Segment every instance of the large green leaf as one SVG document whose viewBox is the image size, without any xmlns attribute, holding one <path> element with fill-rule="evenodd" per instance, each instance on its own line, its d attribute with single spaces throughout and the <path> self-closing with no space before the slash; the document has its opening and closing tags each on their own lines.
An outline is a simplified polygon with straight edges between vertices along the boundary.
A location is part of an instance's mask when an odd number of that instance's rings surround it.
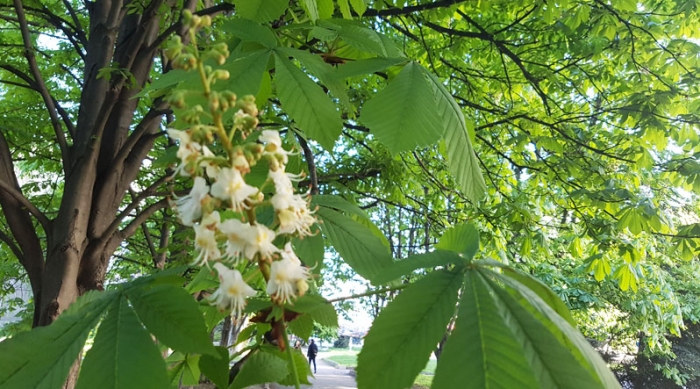
<svg viewBox="0 0 700 389">
<path fill-rule="evenodd" d="M 293 305 L 288 306 L 287 309 L 297 312 L 304 313 L 308 313 L 311 318 L 316 322 L 327 327 L 338 327 L 338 322 L 337 313 L 333 305 L 321 296 L 312 294 L 306 294 L 295 301 Z"/>
<path fill-rule="evenodd" d="M 391 264 L 391 252 L 371 230 L 350 218 L 333 210 L 325 208 L 319 208 L 316 214 L 323 220 L 322 229 L 340 256 L 361 276 L 371 281 L 384 268 Z"/>
<path fill-rule="evenodd" d="M 89 301 L 84 302 L 79 299 L 73 304 L 78 304 L 78 308 L 70 309 L 65 312 L 51 325 L 34 329 L 14 336 L 0 343 L 0 387 L 17 389 L 28 388 L 59 388 L 63 385 L 69 370 L 83 347 L 89 333 L 110 305 L 120 294 L 111 292 L 91 293 L 85 298 Z"/>
<path fill-rule="evenodd" d="M 439 249 L 452 251 L 463 255 L 467 260 L 471 260 L 479 249 L 479 232 L 472 224 L 462 224 L 453 227 L 445 231 L 439 241 L 435 248 Z"/>
<path fill-rule="evenodd" d="M 139 387 L 150 388 L 169 388 L 169 382 L 166 372 L 166 366 L 157 347 L 148 333 L 141 324 L 133 310 L 128 304 L 126 298 L 122 297 L 113 304 L 99 328 L 93 345 L 86 355 L 81 369 L 77 389 L 106 388 L 121 388 L 126 389 Z"/>
<path fill-rule="evenodd" d="M 333 31 L 349 46 L 360 51 L 384 57 L 398 57 L 402 55 L 393 42 L 385 36 L 361 23 L 353 20 L 334 19 L 332 20 L 323 20 L 318 22 L 318 25 L 329 30 Z"/>
<path fill-rule="evenodd" d="M 237 15 L 243 18 L 253 20 L 262 23 L 268 22 L 276 19 L 283 15 L 290 3 L 286 0 L 234 0 L 234 3 Z"/>
<path fill-rule="evenodd" d="M 417 269 L 424 269 L 453 264 L 463 263 L 465 260 L 456 253 L 449 251 L 437 250 L 437 251 L 421 254 L 413 255 L 403 259 L 394 262 L 389 266 L 385 268 L 373 278 L 373 282 L 377 284 L 386 284 L 412 272 Z"/>
<path fill-rule="evenodd" d="M 312 21 L 316 21 L 319 17 L 319 11 L 317 5 L 317 0 L 303 0 L 302 4 L 305 10 L 309 17 Z"/>
<path fill-rule="evenodd" d="M 229 71 L 230 75 L 229 80 L 220 80 L 215 85 L 215 89 L 220 90 L 231 90 L 239 96 L 250 94 L 255 95 L 259 92 L 262 78 L 267 66 L 271 51 L 268 49 L 261 49 L 226 63 L 223 68 Z"/>
<path fill-rule="evenodd" d="M 321 56 L 313 54 L 308 51 L 291 48 L 279 48 L 277 51 L 293 57 L 300 61 L 303 66 L 316 78 L 325 86 L 329 89 L 332 95 L 338 99 L 347 110 L 352 111 L 354 108 L 349 99 L 347 92 L 345 83 L 336 75 L 335 68 L 329 64 L 325 62 Z"/>
<path fill-rule="evenodd" d="M 507 277 L 511 278 L 514 282 L 509 283 L 509 285 L 523 292 L 525 287 L 536 294 L 546 303 L 560 316 L 564 319 L 572 326 L 577 326 L 568 308 L 555 292 L 540 281 L 530 275 L 509 267 L 504 267 L 502 270 L 502 274 Z"/>
<path fill-rule="evenodd" d="M 276 71 L 275 78 L 277 85 L 277 90 L 282 107 L 305 133 L 308 137 L 315 140 L 328 150 L 332 150 L 334 144 L 341 132 L 343 124 L 335 105 L 319 86 L 300 70 L 297 66 L 284 56 L 276 53 Z"/>
<path fill-rule="evenodd" d="M 278 356 L 282 357 L 287 362 L 287 366 L 289 373 L 284 379 L 276 381 L 279 383 L 290 387 L 295 385 L 294 374 L 291 369 L 295 369 L 300 384 L 310 385 L 311 384 L 308 378 L 311 374 L 310 366 L 308 361 L 300 350 L 291 349 L 291 359 L 289 354 L 286 352 L 283 353 L 278 350 L 274 350 L 278 353 Z"/>
<path fill-rule="evenodd" d="M 419 146 L 426 146 L 437 141 L 443 133 L 441 118 L 438 116 L 437 109 L 430 85 L 420 69 L 420 65 L 412 62 L 405 66 L 397 76 L 381 91 L 373 98 L 366 103 L 362 110 L 360 118 L 369 128 L 371 133 L 393 153 L 415 149 Z"/>
<path fill-rule="evenodd" d="M 225 388 L 228 386 L 229 370 L 229 353 L 227 347 L 217 346 L 216 349 L 218 353 L 218 357 L 207 355 L 202 355 L 199 361 L 199 367 L 202 373 L 220 388 Z"/>
<path fill-rule="evenodd" d="M 329 208 L 351 214 L 359 216 L 366 219 L 370 219 L 366 212 L 356 205 L 351 203 L 343 198 L 339 196 L 329 195 L 324 195 L 320 194 L 312 196 L 311 202 L 312 206 L 317 205 Z"/>
<path fill-rule="evenodd" d="M 430 354 L 447 330 L 448 324 L 454 313 L 458 293 L 463 278 L 460 273 L 441 272 L 434 272 L 407 288 L 386 307 L 375 320 L 365 339 L 365 343 L 358 357 L 357 378 L 359 388 L 401 389 L 410 387 L 418 373 L 425 367 Z"/>
<path fill-rule="evenodd" d="M 192 386 L 198 384 L 201 373 L 199 363 L 202 355 L 186 353 L 186 354 L 176 351 L 167 358 L 167 362 L 169 363 L 168 372 L 169 381 L 174 385 L 187 385 Z"/>
<path fill-rule="evenodd" d="M 353 9 L 359 16 L 363 15 L 367 8 L 367 4 L 365 0 L 350 0 L 350 4 L 351 4 Z"/>
<path fill-rule="evenodd" d="M 501 307 L 501 315 L 505 323 L 514 335 L 523 345 L 527 359 L 539 382 L 541 388 L 619 388 L 619 383 L 613 378 L 615 386 L 603 385 L 601 378 L 588 366 L 581 364 L 580 351 L 571 348 L 568 343 L 569 339 L 567 334 L 552 332 L 552 327 L 545 321 L 535 316 L 526 305 L 529 300 L 518 300 L 507 290 L 500 285 L 486 278 L 494 294 L 495 300 Z M 541 303 L 556 317 L 568 326 L 567 322 L 562 319 L 544 303 Z M 478 270 L 483 273 L 488 271 Z M 533 293 L 534 298 L 539 298 Z"/>
<path fill-rule="evenodd" d="M 247 19 L 231 19 L 224 23 L 223 28 L 234 36 L 245 42 L 255 42 L 265 47 L 272 48 L 277 47 L 277 38 L 274 32 L 268 27 Z"/>
<path fill-rule="evenodd" d="M 314 327 L 314 320 L 307 314 L 302 314 L 297 317 L 292 321 L 288 323 L 288 327 L 289 331 L 301 339 L 308 340 L 312 334 Z"/>
<path fill-rule="evenodd" d="M 317 7 L 320 19 L 328 19 L 332 17 L 334 12 L 334 4 L 333 0 L 316 0 L 317 4 Z"/>
<path fill-rule="evenodd" d="M 302 238 L 294 237 L 292 240 L 292 244 L 295 252 L 302 262 L 311 268 L 312 272 L 319 274 L 323 266 L 323 262 L 325 251 L 325 242 L 319 231 L 316 234 Z"/>
<path fill-rule="evenodd" d="M 521 297 L 517 301 L 523 309 L 529 310 L 530 315 L 537 318 L 539 325 L 545 326 L 548 330 L 567 350 L 569 354 L 576 359 L 579 367 L 584 369 L 606 388 L 619 388 L 619 383 L 599 354 L 594 350 L 584 336 L 563 317 L 549 305 L 549 301 L 541 298 L 537 292 L 528 288 L 521 284 L 508 280 L 494 272 L 484 269 L 479 269 L 479 271 L 490 276 L 495 279 L 501 279 L 516 292 L 516 296 Z M 499 292 L 499 294 L 507 293 L 515 302 L 512 292 Z"/>
<path fill-rule="evenodd" d="M 216 351 L 210 340 L 204 320 L 193 297 L 182 288 L 168 285 L 161 285 L 148 290 L 138 289 L 128 292 L 128 297 L 141 320 L 148 330 L 155 335 L 158 339 L 169 347 L 185 353 L 205 353 L 216 355 Z"/>
<path fill-rule="evenodd" d="M 251 355 L 243 364 L 241 369 L 232 383 L 229 387 L 231 389 L 241 389 L 250 386 L 270 382 L 276 382 L 285 378 L 288 374 L 287 362 L 283 359 L 270 353 L 262 352 L 258 351 Z"/>
<path fill-rule="evenodd" d="M 336 72 L 336 77 L 342 79 L 355 76 L 367 75 L 387 69 L 388 67 L 397 65 L 408 61 L 404 58 L 388 58 L 378 57 L 376 58 L 372 58 L 350 61 L 338 66 Z"/>
<path fill-rule="evenodd" d="M 531 369 L 521 344 L 505 324 L 486 284 L 477 272 L 469 271 L 466 278 L 455 327 L 448 339 L 438 364 L 432 387 L 437 389 L 450 388 L 460 389 L 465 387 L 465 382 L 470 382 L 470 387 L 497 389 L 526 388 L 538 389 L 539 385 Z"/>
<path fill-rule="evenodd" d="M 472 146 L 474 135 L 473 125 L 466 122 L 461 109 L 450 93 L 443 85 L 440 80 L 427 70 L 421 69 L 430 81 L 433 93 L 437 103 L 437 113 L 442 121 L 447 163 L 450 171 L 455 178 L 460 189 L 470 200 L 475 201 L 479 200 L 487 189 L 479 165 L 478 160 Z"/>
</svg>

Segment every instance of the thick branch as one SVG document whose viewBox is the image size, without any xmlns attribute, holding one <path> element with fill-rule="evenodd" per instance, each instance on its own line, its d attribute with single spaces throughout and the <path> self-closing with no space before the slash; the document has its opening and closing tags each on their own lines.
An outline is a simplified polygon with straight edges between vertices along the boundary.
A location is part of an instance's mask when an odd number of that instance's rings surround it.
<svg viewBox="0 0 700 389">
<path fill-rule="evenodd" d="M 57 114 L 53 99 L 50 94 L 44 82 L 34 55 L 34 51 L 24 11 L 21 0 L 14 0 L 14 4 L 18 19 L 25 48 L 25 54 L 36 85 L 43 99 L 49 113 L 56 137 L 58 143 L 61 151 L 64 168 L 67 171 L 70 159 L 69 154 L 69 150 L 63 130 L 61 127 L 60 120 Z"/>
<path fill-rule="evenodd" d="M 467 1 L 465 0 L 444 0 L 440 1 L 428 2 L 424 4 L 400 8 L 394 8 L 383 10 L 367 9 L 363 15 L 371 17 L 378 16 L 394 16 L 405 15 L 417 12 L 439 8 L 447 7 Z"/>
<path fill-rule="evenodd" d="M 12 197 L 28 210 L 39 222 L 46 231 L 49 231 L 50 220 L 23 195 L 15 188 L 8 183 L 0 179 L 0 192 L 4 191 Z"/>
<path fill-rule="evenodd" d="M 134 198 L 132 202 L 119 214 L 115 218 L 113 222 L 108 226 L 104 233 L 104 237 L 108 237 L 115 233 L 122 221 L 134 210 L 139 206 L 140 202 L 156 193 L 156 190 L 159 186 L 168 181 L 173 177 L 169 176 L 165 176 L 156 181 Z"/>
<path fill-rule="evenodd" d="M 133 235 L 138 228 L 152 216 L 155 212 L 168 206 L 170 201 L 167 199 L 163 199 L 153 204 L 152 204 L 135 217 L 127 226 L 116 234 L 121 241 L 126 239 Z"/>
</svg>

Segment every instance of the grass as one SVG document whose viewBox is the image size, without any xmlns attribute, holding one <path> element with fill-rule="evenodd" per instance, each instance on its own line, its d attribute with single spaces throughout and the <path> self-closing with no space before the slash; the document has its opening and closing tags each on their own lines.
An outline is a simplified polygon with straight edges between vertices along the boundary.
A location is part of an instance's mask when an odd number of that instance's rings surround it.
<svg viewBox="0 0 700 389">
<path fill-rule="evenodd" d="M 344 355 L 340 354 L 338 355 L 334 355 L 326 357 L 325 359 L 329 360 L 341 365 L 348 367 L 355 367 L 357 364 L 357 356 L 355 355 Z"/>
<path fill-rule="evenodd" d="M 357 355 L 360 350 L 336 349 L 330 349 L 324 353 L 324 358 L 346 367 L 356 367 L 357 363 Z M 432 383 L 433 377 L 436 367 L 437 360 L 430 359 L 422 373 L 417 376 L 412 389 L 428 389 Z"/>
<path fill-rule="evenodd" d="M 433 375 L 419 374 L 416 378 L 416 379 L 412 388 L 413 389 L 424 389 L 430 388 L 431 385 L 433 380 Z"/>
</svg>

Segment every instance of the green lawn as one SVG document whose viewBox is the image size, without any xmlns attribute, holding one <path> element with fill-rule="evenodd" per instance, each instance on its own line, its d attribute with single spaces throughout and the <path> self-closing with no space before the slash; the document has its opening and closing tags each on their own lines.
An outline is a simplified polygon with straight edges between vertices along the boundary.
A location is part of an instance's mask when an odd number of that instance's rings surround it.
<svg viewBox="0 0 700 389">
<path fill-rule="evenodd" d="M 357 353 L 360 352 L 356 350 L 338 349 L 332 349 L 324 353 L 323 358 L 334 362 L 340 365 L 348 367 L 356 367 L 357 363 Z M 425 389 L 429 388 L 432 382 L 437 360 L 430 359 L 422 373 L 418 375 L 412 389 Z"/>
<path fill-rule="evenodd" d="M 336 349 L 332 349 L 324 353 L 323 358 L 334 362 L 344 366 L 351 367 L 355 367 L 357 364 L 357 354 L 359 350 Z M 422 372 L 430 375 L 434 374 L 436 366 L 437 360 L 430 359 Z"/>
</svg>

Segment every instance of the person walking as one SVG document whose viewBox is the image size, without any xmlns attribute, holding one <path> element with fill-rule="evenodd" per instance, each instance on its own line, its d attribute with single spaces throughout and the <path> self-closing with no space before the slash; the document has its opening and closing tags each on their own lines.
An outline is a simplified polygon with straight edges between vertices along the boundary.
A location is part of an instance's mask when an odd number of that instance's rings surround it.
<svg viewBox="0 0 700 389">
<path fill-rule="evenodd" d="M 307 352 L 307 356 L 309 360 L 309 366 L 311 366 L 312 361 L 313 363 L 314 372 L 315 374 L 317 369 L 316 364 L 316 356 L 318 352 L 318 349 L 313 339 L 310 342 Z"/>
</svg>

